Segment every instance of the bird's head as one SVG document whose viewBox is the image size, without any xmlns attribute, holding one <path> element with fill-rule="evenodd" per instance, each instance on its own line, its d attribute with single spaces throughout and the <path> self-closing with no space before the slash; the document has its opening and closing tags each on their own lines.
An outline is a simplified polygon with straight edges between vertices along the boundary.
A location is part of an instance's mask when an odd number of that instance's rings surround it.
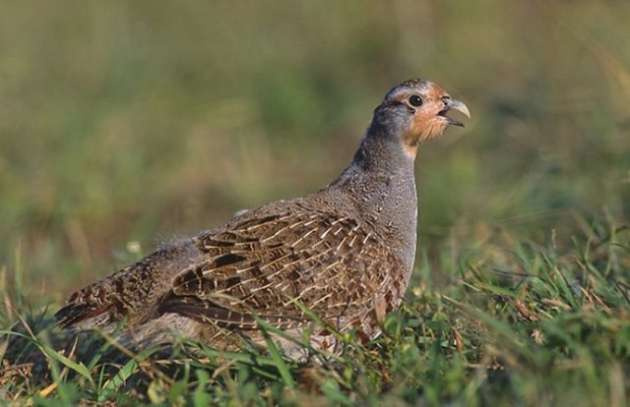
<svg viewBox="0 0 630 407">
<path fill-rule="evenodd" d="M 438 85 L 432 82 L 419 79 L 406 81 L 391 89 L 386 95 L 383 101 L 375 110 L 374 114 L 373 125 L 385 130 L 387 134 L 396 136 L 403 147 L 406 154 L 411 157 L 415 157 L 418 145 L 423 142 L 442 135 L 449 126 L 464 126 L 461 122 L 449 116 L 449 112 L 456 111 L 470 119 L 470 111 L 465 104 L 452 98 L 447 92 Z"/>
</svg>

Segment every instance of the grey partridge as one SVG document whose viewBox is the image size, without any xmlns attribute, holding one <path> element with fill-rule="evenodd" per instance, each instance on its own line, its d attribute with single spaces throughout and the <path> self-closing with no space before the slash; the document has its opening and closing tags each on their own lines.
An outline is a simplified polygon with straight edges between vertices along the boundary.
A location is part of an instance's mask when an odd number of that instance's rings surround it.
<svg viewBox="0 0 630 407">
<path fill-rule="evenodd" d="M 189 337 L 223 350 L 237 349 L 243 340 L 264 346 L 265 340 L 259 321 L 264 321 L 291 335 L 299 335 L 308 330 L 310 343 L 316 349 L 337 352 L 340 348 L 329 328 L 342 332 L 354 329 L 360 338 L 371 339 L 379 335 L 384 315 L 400 306 L 413 268 L 417 236 L 417 197 L 414 173 L 414 162 L 418 145 L 440 135 L 451 125 L 462 126 L 460 122 L 446 115 L 452 109 L 470 117 L 466 105 L 452 98 L 437 84 L 419 79 L 406 81 L 390 90 L 374 112 L 372 121 L 350 165 L 328 186 L 308 196 L 274 202 L 236 216 L 223 225 L 161 248 L 140 261 L 74 293 L 55 315 L 60 325 L 80 329 L 110 329 L 124 321 L 124 332 L 117 337 L 122 341 L 137 346 L 171 341 L 176 337 Z M 292 341 L 278 337 L 278 342 L 289 357 L 302 358 L 302 352 Z"/>
</svg>

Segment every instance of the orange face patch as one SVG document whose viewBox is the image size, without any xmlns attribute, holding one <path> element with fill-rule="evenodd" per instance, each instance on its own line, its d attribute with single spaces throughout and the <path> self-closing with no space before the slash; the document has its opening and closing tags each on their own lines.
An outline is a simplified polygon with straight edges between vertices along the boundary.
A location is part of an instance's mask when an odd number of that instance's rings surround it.
<svg viewBox="0 0 630 407">
<path fill-rule="evenodd" d="M 445 108 L 442 98 L 447 94 L 442 88 L 434 84 L 430 84 L 423 98 L 423 104 L 418 107 L 412 107 L 415 111 L 414 115 L 408 128 L 403 136 L 404 148 L 406 153 L 411 157 L 415 157 L 417 152 L 417 148 L 420 143 L 431 139 L 441 135 L 448 126 L 447 122 L 439 113 Z M 403 103 L 408 103 L 407 99 L 409 95 L 402 96 L 399 100 Z"/>
</svg>

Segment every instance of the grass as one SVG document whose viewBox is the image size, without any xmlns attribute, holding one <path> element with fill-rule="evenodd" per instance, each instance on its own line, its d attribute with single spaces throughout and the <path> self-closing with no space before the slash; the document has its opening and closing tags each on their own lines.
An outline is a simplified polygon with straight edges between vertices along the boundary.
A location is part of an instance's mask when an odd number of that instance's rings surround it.
<svg viewBox="0 0 630 407">
<path fill-rule="evenodd" d="M 74 404 L 80 400 L 95 402 L 186 404 L 286 404 L 627 405 L 630 392 L 629 324 L 630 224 L 630 50 L 627 46 L 630 5 L 624 2 L 522 2 L 393 1 L 382 5 L 355 1 L 331 2 L 324 7 L 308 3 L 256 2 L 240 8 L 188 1 L 158 6 L 149 1 L 113 2 L 6 4 L 0 14 L 0 153 L 0 328 L 13 342 L 1 355 L 0 398 L 12 404 Z M 299 365 L 271 350 L 262 354 L 252 349 L 225 355 L 200 344 L 183 343 L 172 349 L 147 349 L 136 356 L 97 335 L 75 343 L 50 325 L 50 317 L 69 292 L 140 258 L 162 242 L 221 223 L 235 211 L 314 190 L 329 182 L 348 162 L 374 107 L 391 84 L 419 75 L 433 79 L 472 108 L 470 125 L 428 145 L 419 153 L 417 181 L 420 188 L 421 224 L 415 274 L 402 309 L 387 318 L 382 336 L 365 347 L 346 334 L 346 352 L 338 359 L 322 356 L 320 363 Z"/>
<path fill-rule="evenodd" d="M 113 346 L 105 340 L 91 357 L 78 362 L 71 351 L 66 354 L 50 346 L 50 327 L 34 321 L 45 321 L 38 311 L 18 308 L 6 291 L 4 320 L 16 315 L 29 327 L 23 336 L 43 354 L 49 373 L 23 374 L 19 370 L 32 368 L 19 358 L 34 358 L 23 346 L 12 346 L 23 355 L 5 354 L 4 377 L 13 376 L 3 384 L 4 398 L 43 405 L 71 404 L 86 401 L 132 404 L 137 402 L 185 405 L 226 404 L 354 404 L 407 403 L 479 405 L 510 405 L 515 399 L 525 405 L 590 405 L 623 406 L 628 397 L 630 368 L 630 226 L 609 220 L 592 220 L 587 231 L 568 240 L 555 235 L 548 245 L 516 240 L 506 230 L 497 230 L 480 245 L 457 250 L 445 249 L 441 257 L 448 260 L 437 265 L 450 281 L 442 286 L 432 281 L 428 266 L 419 271 L 403 307 L 385 320 L 383 336 L 364 347 L 352 334 L 342 335 L 346 350 L 339 358 L 322 355 L 317 363 L 299 364 L 284 358 L 268 335 L 268 354 L 251 349 L 233 353 L 218 352 L 202 344 L 185 343 L 170 349 L 147 349 L 139 354 L 128 353 L 114 359 L 106 356 Z"/>
</svg>

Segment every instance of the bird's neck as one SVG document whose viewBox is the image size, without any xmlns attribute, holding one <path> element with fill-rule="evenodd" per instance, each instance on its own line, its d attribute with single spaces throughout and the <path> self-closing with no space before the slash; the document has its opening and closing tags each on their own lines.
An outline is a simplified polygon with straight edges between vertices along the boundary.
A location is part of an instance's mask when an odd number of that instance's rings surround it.
<svg viewBox="0 0 630 407">
<path fill-rule="evenodd" d="M 372 126 L 357 151 L 352 162 L 332 184 L 331 188 L 339 189 L 350 197 L 365 220 L 383 228 L 393 247 L 399 252 L 410 269 L 413 265 L 417 236 L 417 196 L 415 183 L 414 160 L 405 151 L 398 138 L 379 133 Z"/>
</svg>

